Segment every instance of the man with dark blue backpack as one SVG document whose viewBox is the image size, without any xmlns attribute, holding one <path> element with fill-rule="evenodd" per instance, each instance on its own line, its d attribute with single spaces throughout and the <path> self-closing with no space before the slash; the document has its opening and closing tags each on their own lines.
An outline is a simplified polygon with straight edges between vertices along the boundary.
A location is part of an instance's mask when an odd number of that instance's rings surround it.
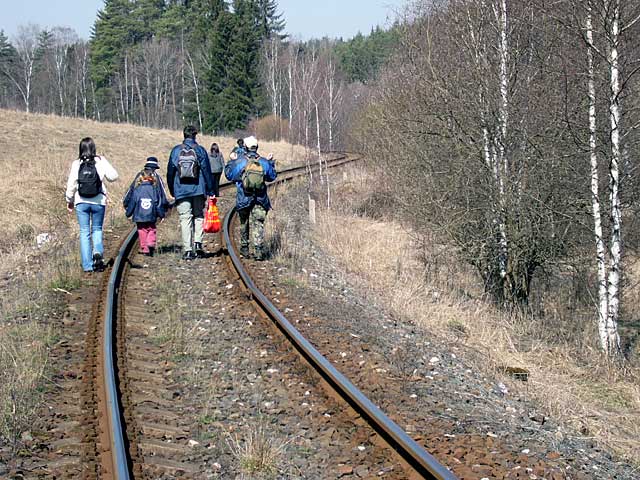
<svg viewBox="0 0 640 480">
<path fill-rule="evenodd" d="M 202 244 L 203 238 L 203 223 L 206 198 L 214 195 L 214 186 L 210 163 L 206 149 L 196 143 L 197 129 L 193 126 L 186 126 L 183 131 L 184 141 L 172 149 L 167 166 L 167 182 L 170 193 L 176 199 L 176 208 L 179 214 L 183 246 L 183 259 L 192 260 L 205 254 Z"/>
</svg>

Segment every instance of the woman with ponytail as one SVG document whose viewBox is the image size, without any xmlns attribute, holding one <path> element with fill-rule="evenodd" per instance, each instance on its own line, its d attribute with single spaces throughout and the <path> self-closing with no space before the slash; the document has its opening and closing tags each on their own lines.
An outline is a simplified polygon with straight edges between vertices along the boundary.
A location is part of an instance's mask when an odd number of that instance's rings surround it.
<svg viewBox="0 0 640 480">
<path fill-rule="evenodd" d="M 78 158 L 73 162 L 69 174 L 65 196 L 67 204 L 67 208 L 70 213 L 75 209 L 80 229 L 80 250 L 83 272 L 101 271 L 104 269 L 103 224 L 107 201 L 107 192 L 104 184 L 104 180 L 112 182 L 118 178 L 118 173 L 105 158 L 96 154 L 96 145 L 92 138 L 86 137 L 80 141 Z"/>
</svg>

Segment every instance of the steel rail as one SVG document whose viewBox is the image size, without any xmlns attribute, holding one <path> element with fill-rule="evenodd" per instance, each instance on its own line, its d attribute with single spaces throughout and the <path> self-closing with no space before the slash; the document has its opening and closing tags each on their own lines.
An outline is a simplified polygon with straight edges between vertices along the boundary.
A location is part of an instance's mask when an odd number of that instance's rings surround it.
<svg viewBox="0 0 640 480">
<path fill-rule="evenodd" d="M 123 412 L 117 386 L 118 384 L 115 371 L 116 357 L 113 349 L 118 307 L 118 297 L 120 289 L 120 285 L 127 259 L 138 237 L 135 227 L 128 235 L 120 248 L 112 269 L 108 285 L 107 300 L 104 322 L 103 339 L 104 373 L 106 389 L 111 457 L 113 465 L 113 473 L 116 480 L 130 480 L 133 476 L 131 470 L 131 462 L 126 446 L 122 418 Z"/>
<path fill-rule="evenodd" d="M 118 389 L 118 380 L 115 366 L 117 362 L 117 355 L 114 350 L 114 342 L 116 327 L 120 286 L 128 258 L 138 237 L 137 230 L 134 226 L 123 242 L 114 261 L 109 279 L 107 293 L 107 300 L 104 317 L 102 352 L 103 358 L 103 371 L 105 382 L 107 409 L 108 434 L 110 441 L 109 447 L 111 452 L 112 470 L 115 480 L 129 480 L 134 478 L 131 459 L 127 447 L 127 439 L 123 425 L 123 410 Z M 297 172 L 309 170 L 309 165 L 302 165 L 283 170 L 279 182 L 284 181 L 297 175 Z M 339 165 L 353 160 L 346 155 L 342 155 L 330 161 L 330 165 Z M 236 185 L 232 182 L 224 182 L 219 188 L 226 190 Z M 238 260 L 237 255 L 230 248 L 229 251 L 236 260 Z"/>
<path fill-rule="evenodd" d="M 426 479 L 445 480 L 455 480 L 457 477 L 439 462 L 385 414 L 323 356 L 291 323 L 272 303 L 255 284 L 245 268 L 233 246 L 230 231 L 231 222 L 236 212 L 235 206 L 225 217 L 223 228 L 223 240 L 234 267 L 242 281 L 251 294 L 254 300 L 262 309 L 294 347 L 342 399 L 352 407 L 416 473 Z"/>
</svg>

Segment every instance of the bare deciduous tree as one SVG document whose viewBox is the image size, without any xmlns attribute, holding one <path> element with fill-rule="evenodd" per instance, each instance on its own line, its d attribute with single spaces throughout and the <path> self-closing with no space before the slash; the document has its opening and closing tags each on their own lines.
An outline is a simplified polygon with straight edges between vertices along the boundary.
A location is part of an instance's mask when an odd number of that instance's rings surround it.
<svg viewBox="0 0 640 480">
<path fill-rule="evenodd" d="M 19 91 L 24 103 L 26 112 L 30 112 L 31 108 L 32 85 L 38 45 L 38 37 L 41 32 L 41 28 L 34 24 L 29 24 L 25 26 L 19 26 L 14 41 L 14 45 L 18 54 L 18 65 L 17 72 L 5 71 L 7 75 Z"/>
</svg>

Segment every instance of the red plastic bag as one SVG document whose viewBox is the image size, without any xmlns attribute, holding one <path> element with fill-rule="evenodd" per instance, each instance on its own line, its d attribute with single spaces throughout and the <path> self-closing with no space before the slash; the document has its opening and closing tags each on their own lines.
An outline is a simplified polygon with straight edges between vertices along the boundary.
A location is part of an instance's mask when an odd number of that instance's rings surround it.
<svg viewBox="0 0 640 480">
<path fill-rule="evenodd" d="M 221 223 L 219 215 L 219 210 L 217 206 L 217 199 L 213 198 L 208 201 L 207 208 L 205 213 L 203 229 L 205 233 L 216 233 L 220 231 L 221 227 Z"/>
</svg>

